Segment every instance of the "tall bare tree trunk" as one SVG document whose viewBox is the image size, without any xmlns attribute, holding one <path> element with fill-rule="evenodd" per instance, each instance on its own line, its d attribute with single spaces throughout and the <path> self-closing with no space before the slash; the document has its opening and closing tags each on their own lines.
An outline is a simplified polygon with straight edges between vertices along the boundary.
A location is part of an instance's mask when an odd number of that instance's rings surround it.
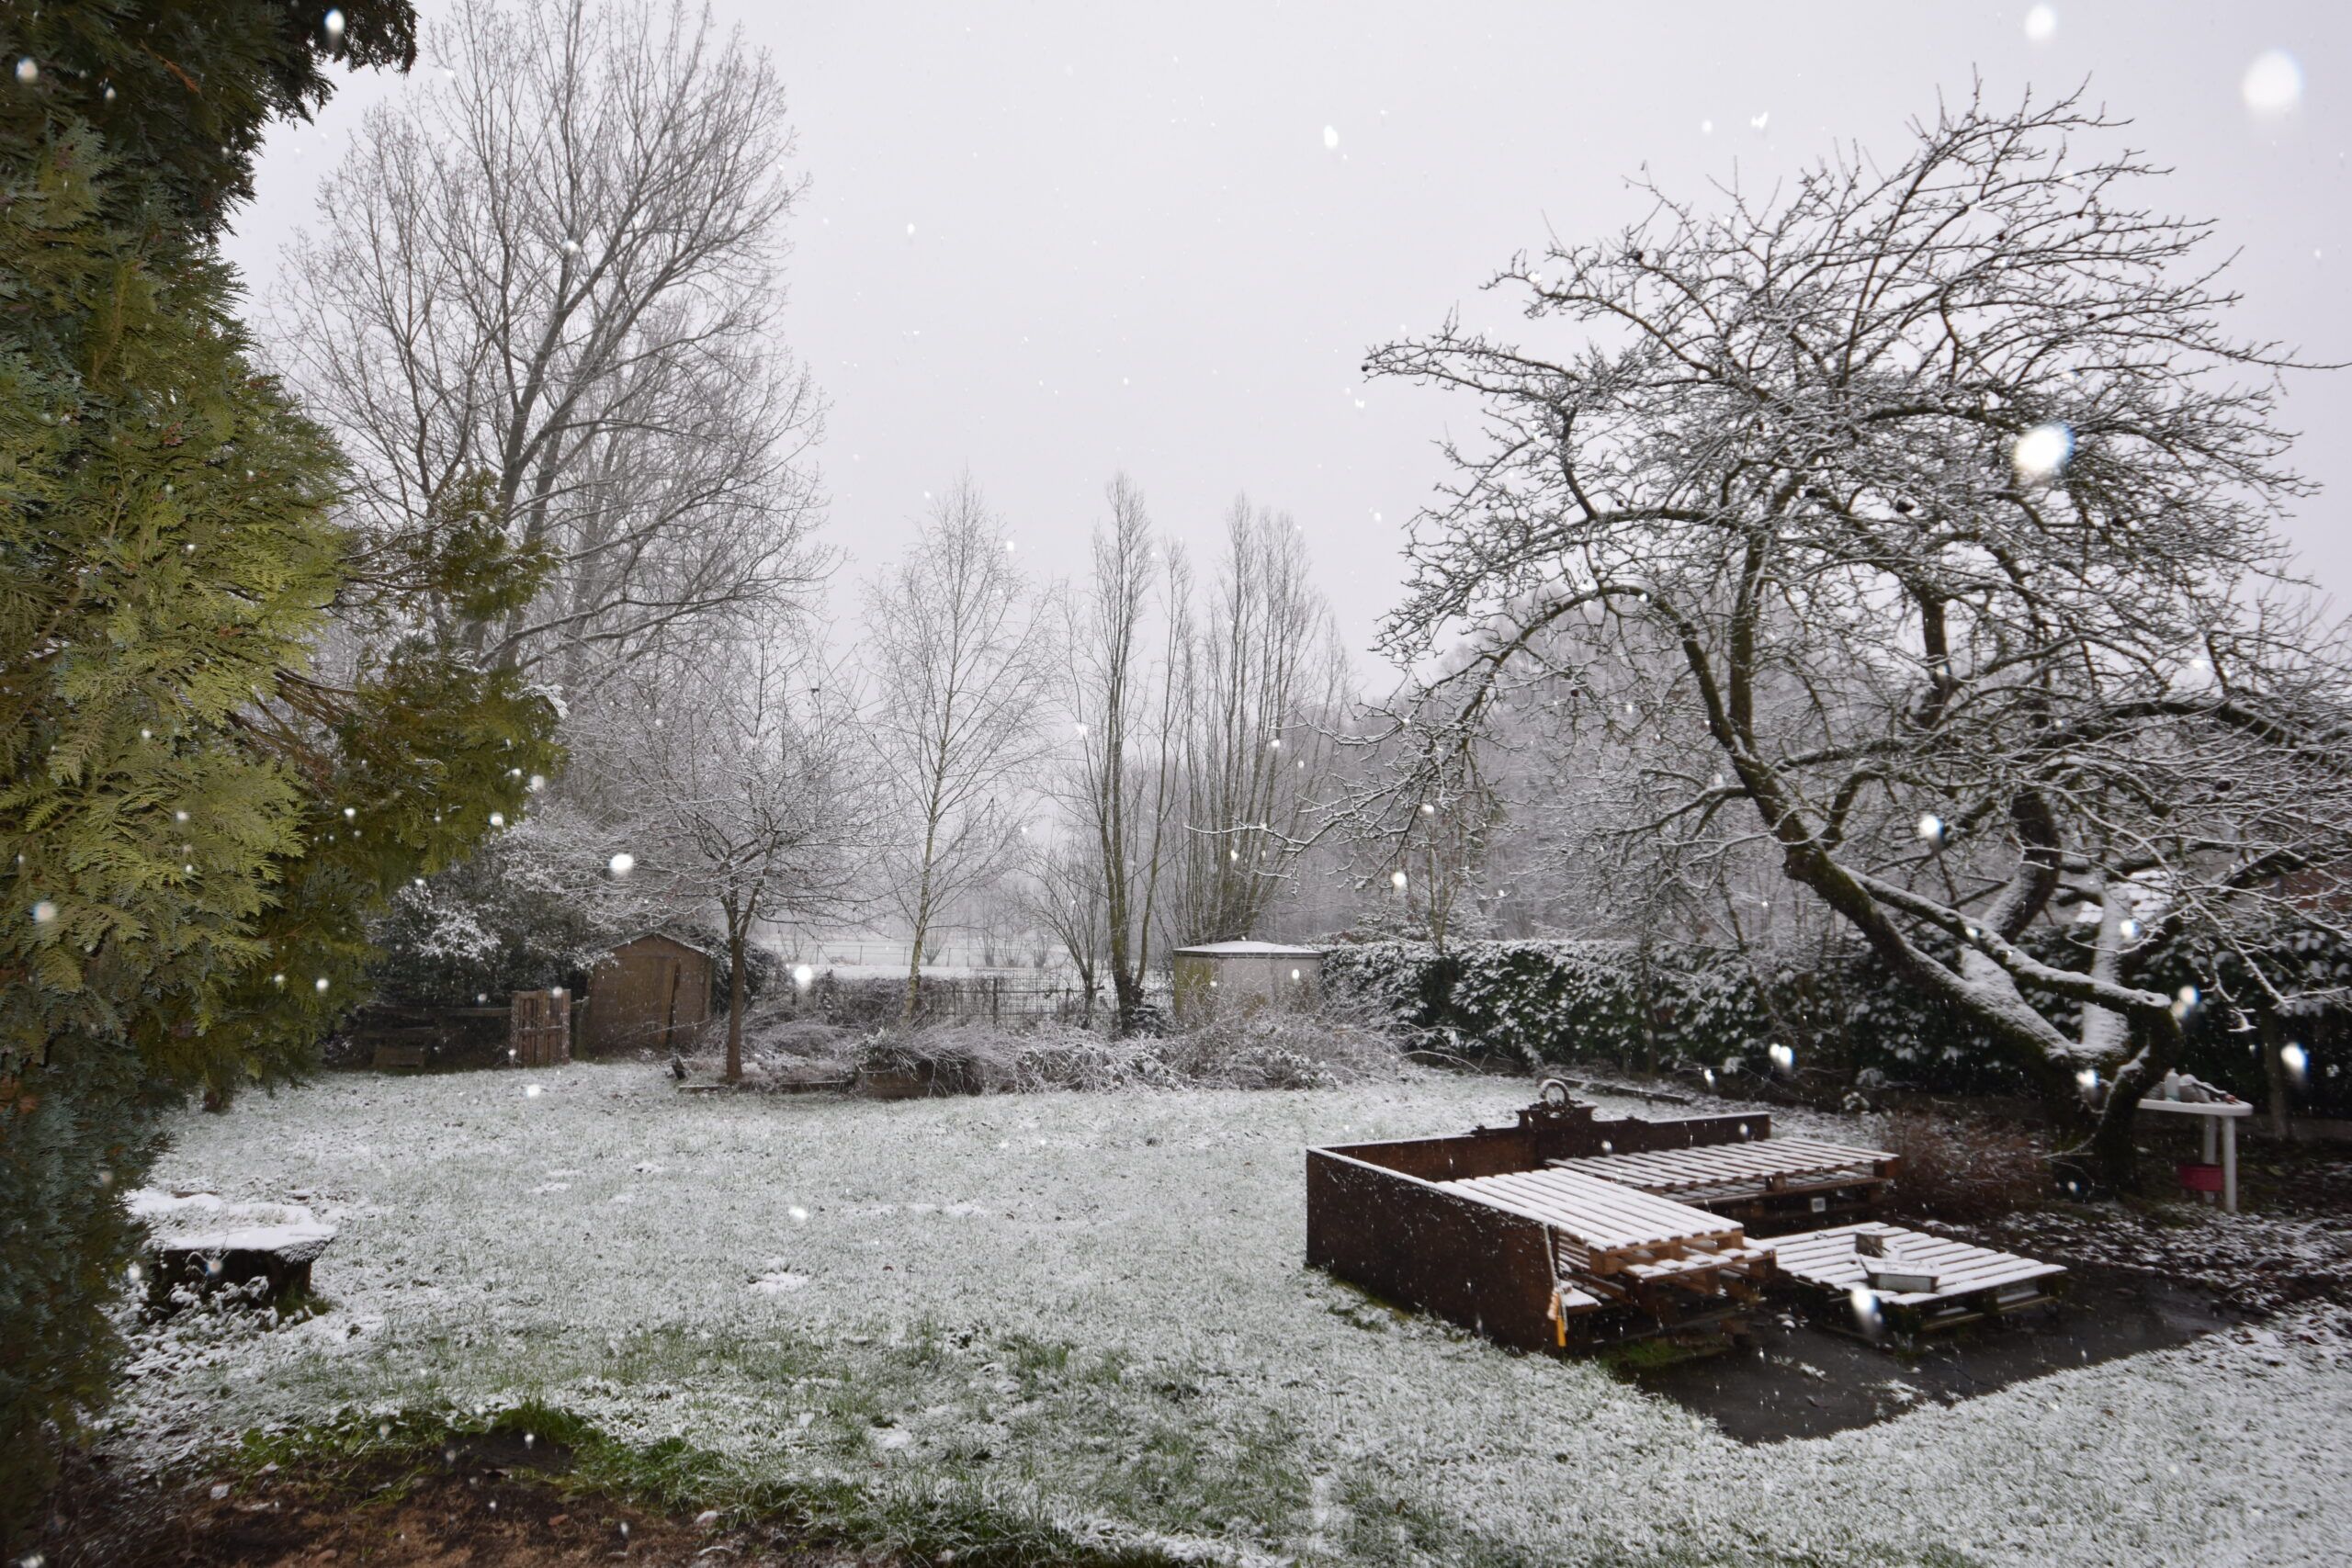
<svg viewBox="0 0 2352 1568">
<path fill-rule="evenodd" d="M 2255 1015 L 2259 1034 L 2268 1098 L 2267 1122 L 2272 1134 L 2283 1143 L 2292 1138 L 2290 1113 L 2290 1083 L 2282 1054 L 2286 1043 L 2278 1015 L 2267 1007 L 2257 1007 Z"/>
<path fill-rule="evenodd" d="M 730 1084 L 740 1083 L 742 1076 L 742 1024 L 747 1003 L 746 962 L 747 935 L 756 899 L 746 899 L 739 903 L 731 898 L 723 905 L 727 917 L 730 972 L 726 1055 L 723 1078 Z"/>
</svg>

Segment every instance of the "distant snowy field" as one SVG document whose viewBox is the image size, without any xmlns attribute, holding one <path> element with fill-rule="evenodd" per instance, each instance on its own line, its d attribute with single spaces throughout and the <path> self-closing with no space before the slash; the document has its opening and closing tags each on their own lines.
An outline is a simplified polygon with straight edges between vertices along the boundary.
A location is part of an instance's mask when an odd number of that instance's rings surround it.
<svg viewBox="0 0 2352 1568">
<path fill-rule="evenodd" d="M 756 1474 L 844 1475 L 881 1488 L 966 1484 L 1071 1525 L 1226 1558 L 1658 1562 L 2337 1563 L 2352 1560 L 2352 1352 L 2250 1331 L 2054 1376 L 1838 1436 L 1751 1448 L 1587 1362 L 1511 1355 L 1433 1322 L 1396 1318 L 1303 1266 L 1303 1146 L 1317 1142 L 1447 1131 L 1508 1115 L 1528 1086 L 1417 1072 L 1396 1082 L 1335 1091 L 1004 1097 L 897 1102 L 680 1094 L 648 1066 L 577 1065 L 556 1070 L 391 1078 L 343 1077 L 180 1122 L 156 1184 L 307 1203 L 342 1232 L 315 1271 L 334 1312 L 269 1335 L 220 1335 L 196 1321 L 142 1340 L 122 1451 L 161 1457 L 341 1407 L 494 1406 L 537 1396 L 640 1441 L 679 1435 Z"/>
</svg>

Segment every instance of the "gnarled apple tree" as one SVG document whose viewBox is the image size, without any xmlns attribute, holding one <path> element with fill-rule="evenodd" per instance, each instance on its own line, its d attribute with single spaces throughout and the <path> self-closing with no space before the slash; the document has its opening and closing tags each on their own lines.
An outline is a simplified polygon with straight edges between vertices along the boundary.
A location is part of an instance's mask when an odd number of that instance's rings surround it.
<svg viewBox="0 0 2352 1568">
<path fill-rule="evenodd" d="M 1454 472 L 1415 528 L 1408 595 L 1385 630 L 1391 656 L 1431 669 L 1405 720 L 1427 770 L 1442 773 L 1508 694 L 1532 684 L 1587 724 L 1627 740 L 1628 788 L 1651 807 L 1638 830 L 1722 849 L 1759 842 L 1902 977 L 1966 1019 L 2057 1100 L 2094 1076 L 2112 1085 L 2091 1149 L 2110 1179 L 2129 1172 L 2132 1107 L 2180 1055 L 2183 998 L 2137 983 L 2135 958 L 2177 934 L 2247 954 L 2283 921 L 2343 927 L 2341 887 L 2352 843 L 2352 729 L 2339 645 L 2316 620 L 2274 525 L 2281 503 L 2307 493 L 2272 416 L 2289 350 L 2236 339 L 2206 228 L 2147 207 L 2162 171 L 2111 145 L 2118 127 L 2071 99 L 1995 113 L 1979 102 L 1941 112 L 1892 167 L 1856 154 L 1828 160 L 1761 203 L 1731 189 L 1710 210 L 1659 197 L 1648 219 L 1613 238 L 1522 255 L 1488 285 L 1524 302 L 1525 344 L 1463 327 L 1376 349 L 1370 369 L 1469 393 L 1483 411 L 1483 439 L 1446 448 Z M 2063 919 L 2098 932 L 2092 962 L 2068 968 L 2029 951 L 2035 923 Z"/>
</svg>

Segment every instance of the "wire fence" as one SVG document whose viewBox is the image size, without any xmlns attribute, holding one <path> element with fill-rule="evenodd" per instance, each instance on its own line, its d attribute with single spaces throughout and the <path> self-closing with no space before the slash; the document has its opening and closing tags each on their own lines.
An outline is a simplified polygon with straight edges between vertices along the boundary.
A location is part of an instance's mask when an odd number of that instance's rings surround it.
<svg viewBox="0 0 2352 1568">
<path fill-rule="evenodd" d="M 919 1023 L 984 1021 L 1003 1024 L 1048 1020 L 1083 1025 L 1106 1019 L 1114 1006 L 1107 987 L 1086 987 L 1074 981 L 1037 981 L 995 976 L 923 978 L 918 987 L 915 1018 Z M 877 1027 L 899 1021 L 905 1008 L 906 984 L 902 978 L 845 977 L 820 973 L 805 986 L 791 987 L 778 999 L 785 1013 L 854 1027 Z"/>
</svg>

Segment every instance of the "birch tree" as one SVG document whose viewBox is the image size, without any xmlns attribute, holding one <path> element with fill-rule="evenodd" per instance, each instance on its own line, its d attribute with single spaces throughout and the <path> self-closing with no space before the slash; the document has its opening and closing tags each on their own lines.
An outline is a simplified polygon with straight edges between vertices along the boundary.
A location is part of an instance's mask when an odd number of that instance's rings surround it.
<svg viewBox="0 0 2352 1568">
<path fill-rule="evenodd" d="M 893 829 L 883 855 L 884 882 L 911 936 L 903 1018 L 915 1018 L 925 948 L 943 912 L 978 895 L 1003 872 L 1018 846 L 1029 773 L 1048 750 L 1046 720 L 1057 641 L 1050 593 L 1019 570 L 1005 525 L 967 474 L 937 499 L 908 558 L 867 586 L 865 650 L 876 704 L 870 728 L 890 784 Z"/>
<path fill-rule="evenodd" d="M 2263 969 L 2249 936 L 2289 918 L 2339 931 L 2352 829 L 2352 733 L 2340 639 L 2312 618 L 2272 523 L 2281 504 L 2306 493 L 2274 414 L 2288 351 L 2228 334 L 2229 293 L 2198 225 L 2149 207 L 2159 169 L 2114 143 L 2117 127 L 2068 99 L 1998 112 L 1976 101 L 1939 112 L 1892 166 L 1850 154 L 1824 163 L 1765 200 L 1731 189 L 1708 211 L 1654 192 L 1651 216 L 1615 237 L 1521 255 L 1490 282 L 1525 313 L 1526 342 L 1462 326 L 1375 350 L 1371 368 L 1464 393 L 1480 407 L 1486 437 L 1448 450 L 1454 474 L 1415 528 L 1408 594 L 1385 631 L 1400 663 L 1452 648 L 1407 721 L 1430 769 L 1470 742 L 1502 694 L 1532 684 L 1572 706 L 1602 700 L 1581 669 L 1543 658 L 1545 627 L 1589 615 L 1623 671 L 1661 671 L 1610 696 L 1619 725 L 1677 738 L 1680 759 L 1650 777 L 1654 833 L 1759 839 L 1788 878 L 1852 927 L 1899 978 L 1973 1023 L 1987 1043 L 2060 1098 L 2079 1077 L 2112 1085 L 2090 1147 L 2108 1179 L 2129 1176 L 2132 1107 L 2181 1055 L 2181 1012 L 2202 1002 L 2137 983 L 2137 959 L 2183 931 Z M 2079 972 L 2037 959 L 2024 940 L 2035 923 L 2063 918 L 2097 931 L 2097 960 Z M 2064 1032 L 2028 992 L 2084 1009 L 2082 1033 Z"/>
<path fill-rule="evenodd" d="M 351 459 L 346 514 L 365 544 L 351 601 L 401 587 L 458 544 L 443 537 L 453 495 L 481 485 L 508 548 L 547 563 L 546 586 L 526 603 L 486 615 L 447 595 L 424 595 L 424 614 L 488 666 L 514 668 L 577 694 L 694 636 L 736 638 L 814 589 L 830 561 L 813 539 L 820 501 L 810 452 L 820 429 L 820 401 L 775 333 L 785 224 L 799 197 L 780 85 L 768 61 L 678 0 L 461 0 L 424 38 L 425 65 L 400 96 L 371 110 L 350 154 L 322 189 L 320 227 L 289 249 L 270 345 L 311 413 L 332 428 Z"/>
</svg>

